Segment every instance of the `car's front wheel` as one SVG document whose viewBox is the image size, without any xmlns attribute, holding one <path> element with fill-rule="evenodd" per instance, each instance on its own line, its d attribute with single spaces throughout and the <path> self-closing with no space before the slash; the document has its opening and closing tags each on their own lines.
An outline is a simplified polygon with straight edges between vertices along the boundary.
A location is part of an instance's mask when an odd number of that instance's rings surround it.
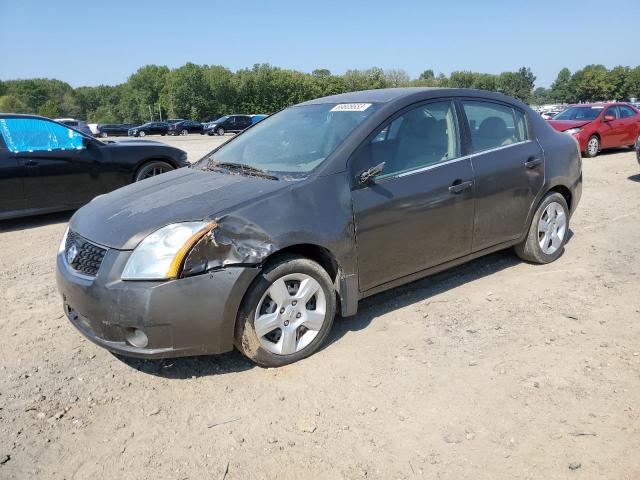
<svg viewBox="0 0 640 480">
<path fill-rule="evenodd" d="M 600 142 L 597 136 L 594 135 L 589 138 L 585 150 L 585 156 L 589 158 L 596 157 L 600 150 Z"/>
<path fill-rule="evenodd" d="M 217 130 L 217 135 L 222 136 L 225 134 L 225 131 L 223 127 L 219 127 Z"/>
<path fill-rule="evenodd" d="M 189 133 L 187 129 L 183 129 L 181 132 L 181 135 L 185 136 L 189 134 L 187 133 Z"/>
<path fill-rule="evenodd" d="M 101 132 L 100 135 L 101 138 L 107 138 L 108 136 L 107 132 Z"/>
<path fill-rule="evenodd" d="M 146 132 L 144 131 L 139 131 L 138 134 L 138 136 L 142 137 L 146 136 Z"/>
<path fill-rule="evenodd" d="M 168 163 L 163 161 L 150 161 L 150 162 L 143 164 L 136 173 L 134 180 L 136 182 L 173 170 L 174 170 L 174 167 Z"/>
<path fill-rule="evenodd" d="M 295 362 L 312 354 L 321 346 L 332 326 L 336 309 L 336 295 L 331 279 L 327 273 L 317 262 L 301 257 L 287 255 L 264 269 L 250 287 L 244 299 L 237 318 L 235 340 L 237 348 L 248 358 L 259 365 L 266 367 L 276 367 Z"/>
<path fill-rule="evenodd" d="M 569 209 L 564 196 L 557 192 L 550 192 L 544 197 L 534 215 L 527 235 L 524 241 L 515 247 L 516 254 L 524 260 L 534 263 L 545 264 L 555 261 L 562 253 L 566 242 L 569 230 Z"/>
</svg>

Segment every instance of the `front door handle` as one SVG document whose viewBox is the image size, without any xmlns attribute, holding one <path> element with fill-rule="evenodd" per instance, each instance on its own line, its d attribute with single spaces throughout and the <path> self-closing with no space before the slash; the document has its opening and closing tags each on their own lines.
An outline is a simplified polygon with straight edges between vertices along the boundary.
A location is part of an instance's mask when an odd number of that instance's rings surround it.
<svg viewBox="0 0 640 480">
<path fill-rule="evenodd" d="M 538 157 L 532 156 L 525 162 L 525 167 L 530 169 L 542 164 L 544 162 L 543 161 L 542 157 Z"/>
<path fill-rule="evenodd" d="M 463 181 L 459 179 L 455 181 L 454 181 L 452 185 L 449 187 L 449 191 L 454 194 L 459 194 L 469 189 L 473 186 L 474 181 Z"/>
</svg>

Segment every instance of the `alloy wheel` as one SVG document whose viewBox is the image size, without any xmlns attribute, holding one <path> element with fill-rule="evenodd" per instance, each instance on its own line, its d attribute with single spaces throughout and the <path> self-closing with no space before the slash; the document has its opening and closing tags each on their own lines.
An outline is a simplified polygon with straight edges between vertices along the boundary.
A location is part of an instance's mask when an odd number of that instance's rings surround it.
<svg viewBox="0 0 640 480">
<path fill-rule="evenodd" d="M 254 329 L 262 347 L 271 352 L 278 355 L 289 355 L 300 351 L 309 345 L 319 333 L 326 319 L 327 301 L 324 291 L 319 282 L 309 275 L 301 273 L 294 273 L 279 278 L 268 287 L 257 306 L 254 319 Z"/>
<path fill-rule="evenodd" d="M 599 148 L 599 142 L 597 138 L 596 137 L 592 137 L 588 142 L 587 147 L 588 154 L 591 156 L 595 156 L 598 152 Z"/>
<path fill-rule="evenodd" d="M 538 223 L 538 239 L 540 247 L 545 254 L 552 255 L 561 247 L 566 234 L 567 219 L 565 210 L 559 202 L 551 202 L 545 209 Z"/>
</svg>

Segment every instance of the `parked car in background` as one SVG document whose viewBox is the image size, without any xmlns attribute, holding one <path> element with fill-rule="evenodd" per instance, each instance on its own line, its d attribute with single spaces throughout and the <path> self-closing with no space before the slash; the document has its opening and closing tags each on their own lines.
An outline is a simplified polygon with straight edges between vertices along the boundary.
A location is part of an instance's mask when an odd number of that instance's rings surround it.
<svg viewBox="0 0 640 480">
<path fill-rule="evenodd" d="M 72 216 L 57 257 L 57 281 L 68 320 L 88 339 L 118 354 L 150 358 L 221 353 L 237 347 L 252 361 L 271 368 L 294 362 L 317 351 L 329 335 L 336 312 L 345 317 L 357 314 L 358 300 L 498 250 L 513 247 L 521 258 L 534 263 L 551 263 L 562 255 L 569 232 L 570 217 L 580 201 L 582 186 L 581 155 L 574 140 L 553 130 L 538 114 L 521 102 L 497 93 L 467 89 L 439 89 L 397 88 L 348 93 L 309 101 L 278 112 L 216 149 L 192 166 L 97 198 Z M 98 260 L 85 269 L 77 256 L 97 251 Z"/>
<path fill-rule="evenodd" d="M 640 133 L 640 112 L 634 107 L 626 103 L 596 103 L 572 105 L 548 122 L 556 130 L 570 134 L 579 142 L 581 152 L 587 157 L 594 157 L 603 149 L 627 146 L 633 147 Z"/>
<path fill-rule="evenodd" d="M 104 138 L 111 136 L 128 136 L 128 131 L 137 126 L 134 124 L 99 124 L 97 128 L 97 136 Z"/>
<path fill-rule="evenodd" d="M 161 135 L 163 136 L 167 134 L 169 126 L 166 122 L 149 122 L 142 125 L 130 128 L 128 131 L 128 136 L 143 137 L 147 135 Z"/>
<path fill-rule="evenodd" d="M 252 125 L 251 116 L 249 115 L 226 115 L 212 122 L 210 122 L 204 125 L 204 133 L 211 135 L 223 135 L 226 133 L 231 132 L 235 133 L 240 132 Z"/>
<path fill-rule="evenodd" d="M 546 120 L 550 120 L 551 119 L 559 113 L 561 113 L 558 111 L 550 111 L 546 112 L 543 112 L 541 113 L 541 117 Z"/>
<path fill-rule="evenodd" d="M 46 118 L 30 115 L 0 114 L 0 219 L 74 209 L 90 201 L 97 195 L 106 193 L 128 184 L 188 165 L 186 152 L 157 142 L 144 141 L 104 142 Z"/>
<path fill-rule="evenodd" d="M 169 135 L 186 135 L 190 133 L 196 133 L 203 134 L 203 124 L 199 122 L 191 120 L 184 120 L 169 125 L 168 132 Z"/>
<path fill-rule="evenodd" d="M 163 121 L 169 125 L 174 124 L 185 120 L 183 119 L 167 119 Z"/>
<path fill-rule="evenodd" d="M 78 120 L 71 118 L 59 118 L 54 120 L 67 126 L 71 127 L 84 133 L 88 135 L 93 135 L 93 133 L 89 127 L 86 121 Z"/>
<path fill-rule="evenodd" d="M 250 115 L 252 124 L 255 124 L 263 120 L 269 116 L 270 115 L 264 114 L 252 114 L 254 115 Z"/>
</svg>

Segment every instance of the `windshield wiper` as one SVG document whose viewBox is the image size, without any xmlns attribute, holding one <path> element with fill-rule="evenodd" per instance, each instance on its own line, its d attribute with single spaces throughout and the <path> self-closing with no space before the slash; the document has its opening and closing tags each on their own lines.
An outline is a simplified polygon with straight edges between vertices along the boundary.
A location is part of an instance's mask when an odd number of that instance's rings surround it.
<svg viewBox="0 0 640 480">
<path fill-rule="evenodd" d="M 250 176 L 255 176 L 274 180 L 278 180 L 278 177 L 270 174 L 259 168 L 246 164 L 231 162 L 227 162 L 209 161 L 206 168 L 208 170 L 219 168 L 234 171 L 239 171 L 244 174 Z"/>
</svg>

